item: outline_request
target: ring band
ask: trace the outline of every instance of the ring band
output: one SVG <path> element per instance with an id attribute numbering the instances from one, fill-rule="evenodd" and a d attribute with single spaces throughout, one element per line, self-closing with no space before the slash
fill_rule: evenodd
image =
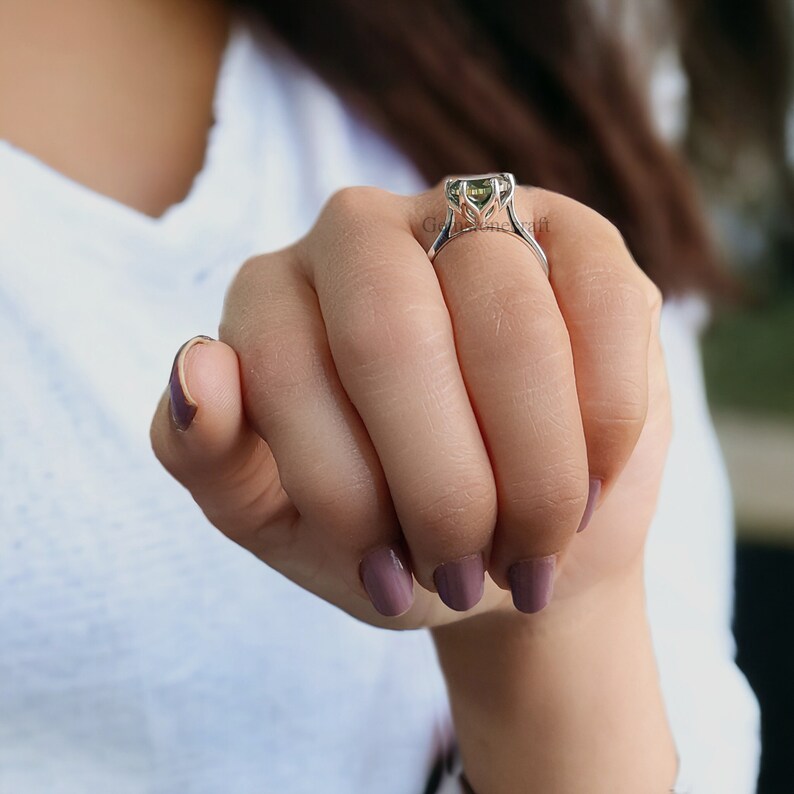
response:
<path id="1" fill-rule="evenodd" d="M 541 265 L 546 276 L 549 277 L 549 263 L 544 251 L 531 232 L 517 217 L 514 204 L 515 178 L 510 172 L 450 177 L 445 180 L 444 193 L 447 203 L 446 219 L 441 231 L 427 253 L 431 263 L 442 248 L 458 236 L 473 231 L 498 231 L 516 236 L 529 247 Z M 500 224 L 492 222 L 502 210 L 506 210 L 507 220 Z M 453 230 L 457 223 L 461 228 Z"/>

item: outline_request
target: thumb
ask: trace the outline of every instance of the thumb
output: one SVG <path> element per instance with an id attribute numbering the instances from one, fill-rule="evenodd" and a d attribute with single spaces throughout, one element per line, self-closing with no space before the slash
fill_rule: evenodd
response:
<path id="1" fill-rule="evenodd" d="M 185 343 L 176 354 L 167 390 L 160 400 L 151 425 L 150 436 L 154 453 L 166 470 L 188 490 L 211 522 L 232 539 L 270 563 L 270 557 L 287 548 L 299 516 L 281 485 L 275 460 L 266 442 L 249 426 L 244 413 L 238 359 L 234 350 L 226 344 L 198 335 Z"/>

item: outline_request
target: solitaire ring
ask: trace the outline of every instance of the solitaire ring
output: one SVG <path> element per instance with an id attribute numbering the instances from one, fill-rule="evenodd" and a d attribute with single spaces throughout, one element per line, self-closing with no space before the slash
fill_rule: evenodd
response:
<path id="1" fill-rule="evenodd" d="M 448 177 L 444 189 L 447 206 L 446 220 L 441 231 L 427 253 L 431 263 L 442 248 L 458 236 L 472 231 L 496 231 L 511 234 L 526 244 L 538 260 L 545 274 L 549 277 L 549 265 L 546 255 L 529 228 L 518 219 L 514 205 L 515 179 L 512 173 L 504 173 Z M 497 220 L 504 209 L 507 217 L 501 221 Z"/>

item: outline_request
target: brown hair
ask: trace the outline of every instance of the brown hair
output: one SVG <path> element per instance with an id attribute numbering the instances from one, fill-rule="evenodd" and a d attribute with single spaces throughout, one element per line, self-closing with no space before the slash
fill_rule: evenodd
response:
<path id="1" fill-rule="evenodd" d="M 756 298 L 764 298 L 777 289 L 794 287 L 794 272 L 789 264 L 794 260 L 794 172 L 787 154 L 786 119 L 791 107 L 794 79 L 792 39 L 794 5 L 787 0 L 675 0 L 679 16 L 680 51 L 689 79 L 692 112 L 684 148 L 689 159 L 695 166 L 699 181 L 723 219 L 750 223 L 755 236 L 763 245 L 738 253 L 753 273 L 752 288 Z M 741 241 L 729 230 L 723 237 L 727 249 Z"/>
<path id="2" fill-rule="evenodd" d="M 270 28 L 345 99 L 402 149 L 431 183 L 448 174 L 509 170 L 522 182 L 565 193 L 595 208 L 618 226 L 638 263 L 667 295 L 694 289 L 713 296 L 737 297 L 736 284 L 720 266 L 691 179 L 680 157 L 657 135 L 645 95 L 617 38 L 599 23 L 587 0 L 560 0 L 550 3 L 504 0 L 325 0 L 320 2 L 264 0 L 241 3 L 263 15 Z"/>

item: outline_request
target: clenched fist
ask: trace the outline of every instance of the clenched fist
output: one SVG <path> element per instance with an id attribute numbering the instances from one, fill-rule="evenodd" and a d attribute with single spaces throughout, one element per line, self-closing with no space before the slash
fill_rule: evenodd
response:
<path id="1" fill-rule="evenodd" d="M 640 566 L 646 531 L 652 517 L 670 434 L 669 401 L 658 331 L 661 294 L 633 261 L 616 229 L 592 210 L 565 197 L 537 189 L 517 189 L 518 216 L 533 223 L 551 265 L 550 279 L 520 239 L 483 230 L 453 239 L 431 263 L 426 253 L 442 224 L 446 205 L 440 186 L 418 196 L 398 196 L 373 188 L 348 188 L 331 197 L 311 232 L 291 247 L 247 261 L 228 290 L 218 342 L 201 337 L 183 346 L 151 427 L 155 453 L 221 531 L 298 584 L 368 623 L 400 628 L 443 625 L 485 611 L 553 612 L 586 604 L 589 594 L 623 579 Z"/>

